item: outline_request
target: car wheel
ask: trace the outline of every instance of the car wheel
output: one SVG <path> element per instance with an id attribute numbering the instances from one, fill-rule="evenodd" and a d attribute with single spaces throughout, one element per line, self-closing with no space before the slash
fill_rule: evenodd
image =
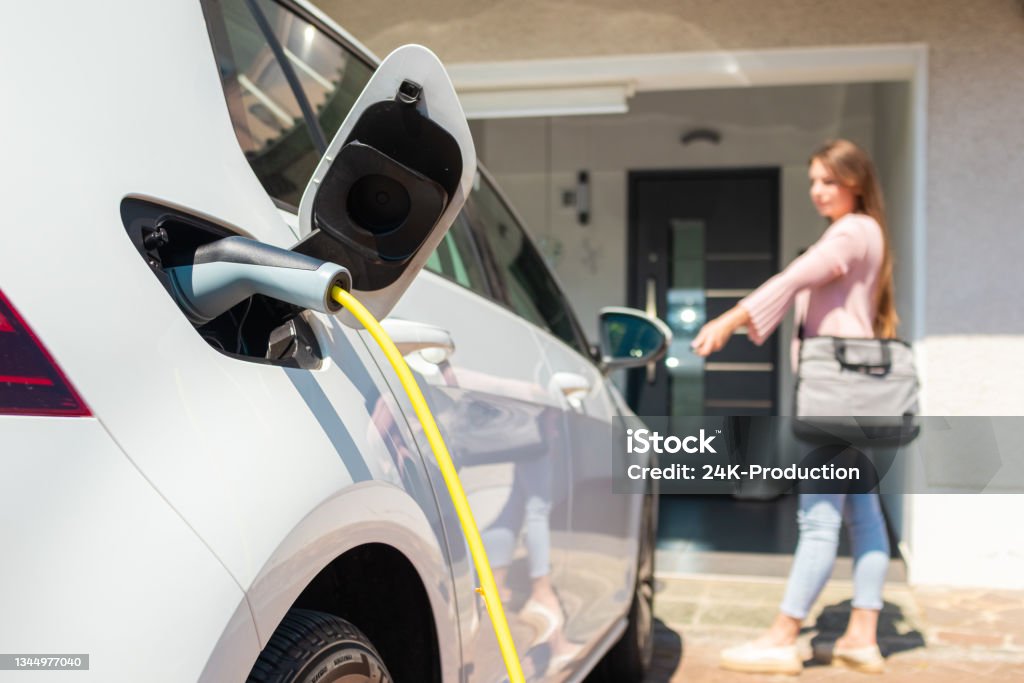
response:
<path id="1" fill-rule="evenodd" d="M 654 628 L 655 548 L 657 528 L 657 495 L 649 494 L 644 497 L 642 512 L 642 523 L 637 564 L 637 577 L 626 630 L 620 640 L 606 655 L 599 670 L 599 680 L 617 683 L 639 683 L 644 680 L 653 658 L 654 642 Z"/>
<path id="2" fill-rule="evenodd" d="M 258 658 L 247 680 L 251 683 L 325 683 L 333 681 L 348 683 L 392 683 L 392 679 L 380 657 L 368 638 L 349 622 L 333 615 L 309 610 L 295 609 L 289 611 Z"/>

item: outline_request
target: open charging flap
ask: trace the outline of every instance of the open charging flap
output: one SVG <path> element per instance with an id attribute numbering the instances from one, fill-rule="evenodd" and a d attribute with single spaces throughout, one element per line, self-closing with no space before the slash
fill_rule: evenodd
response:
<path id="1" fill-rule="evenodd" d="M 400 47 L 383 60 L 334 137 L 305 190 L 299 206 L 299 226 L 302 237 L 292 250 L 347 267 L 352 276 L 352 292 L 378 320 L 387 316 L 442 239 L 469 195 L 476 169 L 475 150 L 463 110 L 443 65 L 431 51 L 417 44 Z M 362 328 L 348 312 L 339 316 L 346 325 Z"/>

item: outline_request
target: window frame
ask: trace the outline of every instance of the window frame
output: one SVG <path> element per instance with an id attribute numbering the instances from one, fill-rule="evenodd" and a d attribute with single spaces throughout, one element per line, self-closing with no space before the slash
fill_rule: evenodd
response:
<path id="1" fill-rule="evenodd" d="M 380 60 L 366 52 L 366 48 L 358 44 L 323 21 L 318 16 L 292 0 L 270 0 L 297 15 L 305 21 L 315 27 L 360 61 L 372 71 L 376 71 L 380 64 Z"/>

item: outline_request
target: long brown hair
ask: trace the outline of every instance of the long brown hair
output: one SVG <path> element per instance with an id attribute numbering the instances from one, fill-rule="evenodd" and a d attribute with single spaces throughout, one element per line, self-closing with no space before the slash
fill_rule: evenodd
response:
<path id="1" fill-rule="evenodd" d="M 813 154 L 808 163 L 819 161 L 845 186 L 853 190 L 856 196 L 856 211 L 872 217 L 882 229 L 884 254 L 876 287 L 877 312 L 873 324 L 874 335 L 879 338 L 895 338 L 899 319 L 895 308 L 893 274 L 893 259 L 885 213 L 883 197 L 875 168 L 869 156 L 857 145 L 845 139 L 829 140 Z"/>

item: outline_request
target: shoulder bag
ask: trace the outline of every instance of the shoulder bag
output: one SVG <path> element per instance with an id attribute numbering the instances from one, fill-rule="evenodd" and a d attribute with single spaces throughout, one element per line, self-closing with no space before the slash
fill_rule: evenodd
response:
<path id="1" fill-rule="evenodd" d="M 918 377 L 910 344 L 898 339 L 847 338 L 825 336 L 802 338 L 796 385 L 794 431 L 800 439 L 818 441 L 825 435 L 859 439 L 875 445 L 885 445 L 908 442 L 917 436 L 918 428 L 913 419 L 918 413 Z"/>

